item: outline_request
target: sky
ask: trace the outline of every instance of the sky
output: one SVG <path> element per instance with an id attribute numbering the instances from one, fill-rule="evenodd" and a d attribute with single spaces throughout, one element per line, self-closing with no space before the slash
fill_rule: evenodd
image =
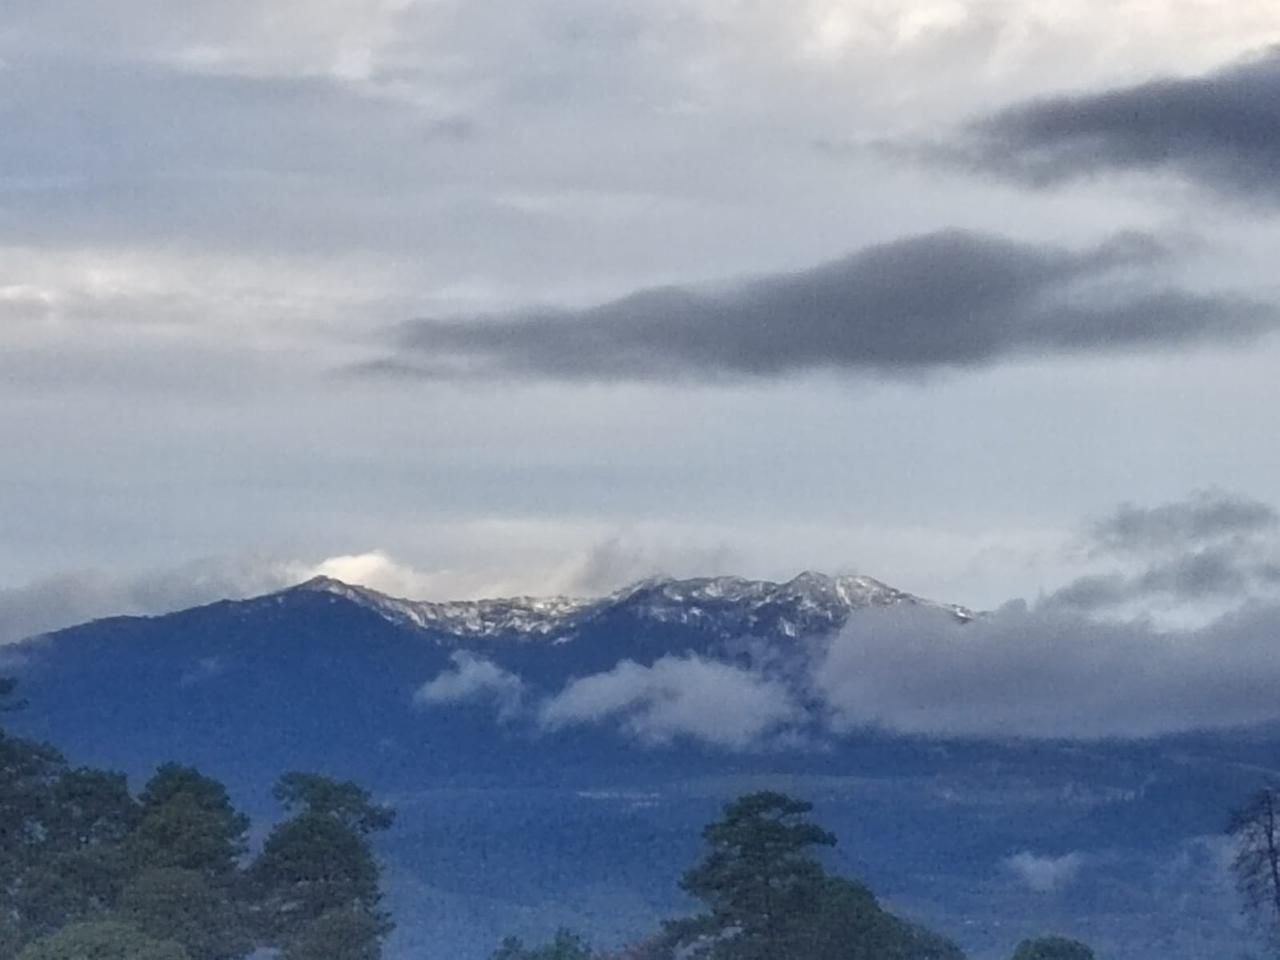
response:
<path id="1" fill-rule="evenodd" d="M 1266 0 L 794 0 L 305 0 L 10 0 L 0 12 L 0 630 L 1 641 L 108 613 L 157 611 L 280 587 L 321 572 L 423 600 L 543 592 L 601 593 L 651 573 L 790 577 L 804 569 L 866 573 L 922 595 L 988 609 L 1024 597 L 1042 617 L 1066 609 L 1146 619 L 1189 604 L 1199 616 L 1267 598 L 1279 582 L 1273 508 L 1280 503 L 1280 291 L 1271 257 L 1280 240 L 1280 7 Z M 1167 527 L 1165 537 L 1125 546 L 1124 523 Z"/>

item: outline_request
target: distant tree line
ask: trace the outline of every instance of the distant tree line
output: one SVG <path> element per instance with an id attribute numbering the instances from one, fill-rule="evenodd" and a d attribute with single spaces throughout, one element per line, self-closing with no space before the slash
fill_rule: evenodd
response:
<path id="1" fill-rule="evenodd" d="M 1243 804 L 1230 814 L 1227 830 L 1234 842 L 1233 871 L 1246 914 L 1253 923 L 1272 956 L 1280 957 L 1280 786 L 1273 784 L 1257 791 Z"/>
<path id="2" fill-rule="evenodd" d="M 827 872 L 816 856 L 818 849 L 835 845 L 836 837 L 809 819 L 812 805 L 781 793 L 766 791 L 744 795 L 726 806 L 720 819 L 705 827 L 706 856 L 683 874 L 679 886 L 704 906 L 701 913 L 667 922 L 650 940 L 596 960 L 934 960 L 964 960 L 964 953 L 947 938 L 886 911 L 865 884 Z M 583 939 L 562 929 L 550 943 L 530 948 L 514 937 L 504 941 L 491 960 L 592 960 L 594 955 Z M 1013 960 L 1093 960 L 1095 954 L 1082 943 L 1057 936 L 1025 941 L 1017 947 Z"/>
<path id="3" fill-rule="evenodd" d="M 355 783 L 303 772 L 286 773 L 273 792 L 284 813 L 255 852 L 249 849 L 250 820 L 234 807 L 223 784 L 189 766 L 163 764 L 135 796 L 123 774 L 71 765 L 53 746 L 0 732 L 0 960 L 241 960 L 262 947 L 279 952 L 280 960 L 381 960 L 383 941 L 394 926 L 381 904 L 380 872 L 370 839 L 393 824 L 393 813 Z M 596 953 L 581 937 L 563 929 L 550 942 L 532 947 L 510 937 L 499 946 L 492 960 L 963 960 L 963 952 L 948 939 L 888 912 L 864 884 L 826 871 L 817 856 L 837 838 L 810 819 L 811 804 L 768 790 L 739 797 L 702 831 L 707 854 L 680 877 L 679 887 L 702 905 L 701 913 L 668 921 L 648 939 L 610 954 Z M 1253 806 L 1250 823 L 1270 826 L 1247 873 L 1267 895 L 1257 898 L 1280 919 L 1280 839 L 1270 807 Z M 1050 937 L 1020 943 L 1012 960 L 1093 960 L 1092 951 L 1076 941 Z M 0 712 L 20 707 L 12 681 L 0 678 Z"/>
<path id="4" fill-rule="evenodd" d="M 277 948 L 284 960 L 377 960 L 392 922 L 380 906 L 379 868 L 370 847 L 370 834 L 390 827 L 393 815 L 355 784 L 306 773 L 287 773 L 276 784 L 275 796 L 288 816 L 274 826 L 254 856 L 248 850 L 249 819 L 234 808 L 223 785 L 193 768 L 172 762 L 161 766 L 135 797 L 122 774 L 70 765 L 51 745 L 0 733 L 0 958 L 23 960 L 239 960 L 260 947 Z M 14 703 L 12 683 L 0 682 L 0 706 Z"/>

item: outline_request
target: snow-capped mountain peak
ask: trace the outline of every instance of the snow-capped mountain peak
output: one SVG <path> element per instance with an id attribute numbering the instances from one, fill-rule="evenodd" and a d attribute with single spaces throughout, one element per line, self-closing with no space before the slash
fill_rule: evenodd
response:
<path id="1" fill-rule="evenodd" d="M 292 589 L 299 591 L 316 591 L 340 596 L 377 612 L 391 622 L 468 639 L 504 636 L 544 637 L 559 632 L 576 614 L 599 601 L 559 596 L 541 597 L 522 597 L 453 601 L 419 601 L 392 597 L 366 587 L 350 585 L 330 577 L 316 577 Z"/>
<path id="2" fill-rule="evenodd" d="M 868 576 L 833 576 L 807 571 L 784 583 L 729 576 L 684 579 L 650 578 L 600 598 L 550 597 L 517 597 L 455 601 L 420 601 L 391 597 L 374 590 L 319 576 L 291 590 L 321 592 L 347 599 L 379 614 L 389 621 L 441 637 L 462 640 L 569 640 L 584 626 L 610 619 L 637 624 L 678 624 L 695 627 L 716 635 L 794 637 L 829 633 L 842 627 L 851 613 L 861 609 L 902 605 L 940 610 L 963 622 L 974 616 L 964 607 L 925 600 Z"/>

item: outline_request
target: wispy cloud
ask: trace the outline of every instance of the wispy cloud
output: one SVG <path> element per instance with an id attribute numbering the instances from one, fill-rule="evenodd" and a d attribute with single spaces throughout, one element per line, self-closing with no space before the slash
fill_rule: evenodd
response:
<path id="1" fill-rule="evenodd" d="M 1150 507 L 1127 503 L 1122 505 L 1112 514 L 1094 523 L 1090 532 L 1096 550 L 1120 553 L 1149 553 L 1155 551 L 1179 551 L 1231 538 L 1276 533 L 1280 528 L 1280 514 L 1270 505 L 1255 499 L 1221 490 L 1208 490 L 1195 493 L 1183 500 Z"/>
<path id="2" fill-rule="evenodd" d="M 1057 857 L 1037 855 L 1028 851 L 1022 851 L 1005 859 L 1002 863 L 1032 891 L 1045 894 L 1059 891 L 1073 882 L 1084 864 L 1084 856 L 1076 852 Z"/>
<path id="3" fill-rule="evenodd" d="M 1121 563 L 1122 569 L 1084 576 L 1051 593 L 1044 605 L 1082 611 L 1099 611 L 1145 602 L 1196 604 L 1239 600 L 1266 594 L 1280 588 L 1280 515 L 1268 503 L 1220 490 L 1206 490 L 1182 500 L 1150 507 L 1126 504 L 1091 525 L 1084 536 L 1082 548 L 1091 559 Z"/>
<path id="4" fill-rule="evenodd" d="M 22 586 L 0 589 L 0 645 L 94 619 L 118 615 L 159 614 L 224 599 L 250 596 L 282 588 L 298 581 L 300 569 L 289 564 L 252 558 L 199 560 L 168 569 L 146 572 L 130 576 L 114 575 L 98 571 L 81 571 L 45 578 Z"/>

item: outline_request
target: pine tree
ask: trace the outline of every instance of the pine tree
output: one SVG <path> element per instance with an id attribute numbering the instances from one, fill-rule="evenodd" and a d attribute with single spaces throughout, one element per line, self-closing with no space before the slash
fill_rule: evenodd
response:
<path id="1" fill-rule="evenodd" d="M 1233 865 L 1236 881 L 1248 913 L 1270 945 L 1280 953 L 1280 788 L 1268 787 L 1257 792 L 1242 806 L 1231 814 L 1227 829 L 1237 845 Z"/>
<path id="2" fill-rule="evenodd" d="M 393 811 L 372 801 L 368 793 L 349 781 L 338 781 L 312 774 L 290 773 L 280 779 L 275 795 L 294 815 L 273 828 L 250 871 L 262 931 L 270 943 L 281 948 L 287 960 L 307 960 L 318 956 L 330 960 L 379 960 L 381 940 L 393 929 L 389 916 L 381 908 L 380 871 L 370 844 L 369 834 L 391 827 Z"/>
<path id="3" fill-rule="evenodd" d="M 706 904 L 706 913 L 668 925 L 673 942 L 712 960 L 764 960 L 797 955 L 806 928 L 820 901 L 826 873 L 814 857 L 814 848 L 835 845 L 835 836 L 807 819 L 813 805 L 779 793 L 766 791 L 747 795 L 725 806 L 722 818 L 706 827 L 702 835 L 711 848 L 705 859 L 684 874 L 680 888 Z"/>
<path id="4" fill-rule="evenodd" d="M 1057 936 L 1052 936 L 1021 941 L 1013 956 L 1013 960 L 1094 960 L 1095 955 L 1089 947 L 1079 941 Z"/>

